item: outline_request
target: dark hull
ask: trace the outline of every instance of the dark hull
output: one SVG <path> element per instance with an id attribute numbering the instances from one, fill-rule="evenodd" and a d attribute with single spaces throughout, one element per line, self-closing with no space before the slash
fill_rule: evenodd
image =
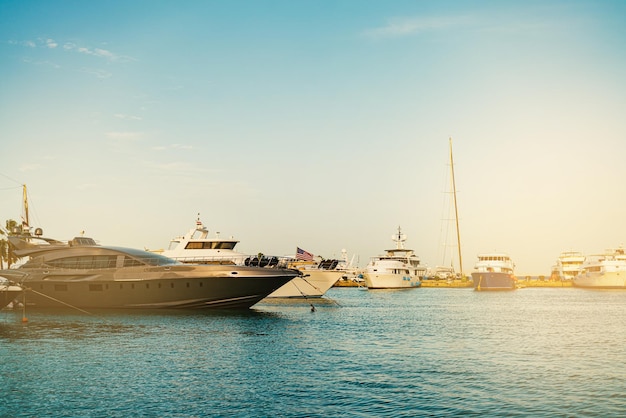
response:
<path id="1" fill-rule="evenodd" d="M 495 272 L 472 272 L 472 278 L 474 285 L 474 289 L 482 291 L 485 290 L 512 290 L 516 289 L 514 277 L 507 273 Z"/>
<path id="2" fill-rule="evenodd" d="M 109 281 L 57 281 L 29 280 L 24 283 L 26 290 L 25 298 L 27 306 L 44 307 L 73 307 L 85 309 L 92 308 L 134 308 L 153 309 L 157 308 L 206 309 L 242 309 L 249 308 L 294 277 L 287 274 L 282 276 L 252 277 L 236 277 L 181 278 L 165 279 Z"/>
<path id="3" fill-rule="evenodd" d="M 282 268 L 268 268 L 226 265 L 204 265 L 182 264 L 163 256 L 140 250 L 117 247 L 100 246 L 75 238 L 69 245 L 34 245 L 27 241 L 10 237 L 11 241 L 18 249 L 16 255 L 31 257 L 20 268 L 1 271 L 3 276 L 21 285 L 25 291 L 26 304 L 38 307 L 72 307 L 81 309 L 100 308 L 141 308 L 145 309 L 166 308 L 200 309 L 231 308 L 249 308 L 286 283 L 299 275 L 299 271 Z"/>
<path id="4" fill-rule="evenodd" d="M 0 285 L 0 309 L 7 307 L 10 303 L 17 299 L 22 293 L 22 291 L 20 288 L 19 290 L 14 286 L 9 287 Z"/>

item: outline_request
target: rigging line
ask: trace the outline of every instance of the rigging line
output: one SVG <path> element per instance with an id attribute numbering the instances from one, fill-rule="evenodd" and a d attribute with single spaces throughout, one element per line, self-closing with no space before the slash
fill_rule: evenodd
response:
<path id="1" fill-rule="evenodd" d="M 21 187 L 22 183 L 16 180 L 2 173 L 0 173 L 0 177 L 1 176 L 20 185 Z"/>
<path id="2" fill-rule="evenodd" d="M 454 169 L 454 165 L 452 149 L 452 138 L 449 138 L 450 152 L 450 157 L 451 173 L 453 190 L 455 214 L 457 235 L 458 254 L 459 258 L 460 270 L 461 278 L 463 275 L 463 270 L 460 233 L 459 229 L 458 208 L 456 192 L 455 176 Z"/>
<path id="3" fill-rule="evenodd" d="M 294 279 L 293 282 L 293 284 L 305 300 L 305 301 L 309 302 L 313 310 L 315 309 L 311 302 L 310 303 L 305 293 L 301 290 L 300 289 L 296 283 Z M 304 278 L 304 274 L 302 274 L 302 280 L 314 287 L 311 283 L 310 283 Z"/>
<path id="4" fill-rule="evenodd" d="M 305 279 L 304 275 L 303 274 L 302 280 L 304 281 L 312 287 L 317 290 L 321 293 L 321 296 L 320 297 L 324 295 L 319 287 L 316 286 L 312 283 Z M 302 292 L 294 282 L 294 285 L 296 288 L 301 294 L 305 299 L 307 301 L 309 301 L 308 297 Z M 340 304 L 332 299 L 328 299 L 335 303 L 339 306 L 341 306 Z"/>
<path id="5" fill-rule="evenodd" d="M 72 305 L 55 298 L 40 292 L 36 291 L 31 288 L 26 288 L 25 291 L 31 291 L 41 296 L 43 296 L 66 306 L 72 308 L 89 315 L 94 315 L 94 314 Z"/>
<path id="6" fill-rule="evenodd" d="M 439 236 L 438 257 L 441 255 L 441 265 L 445 267 L 449 249 L 452 244 L 450 244 L 450 222 L 453 218 L 452 201 L 452 197 L 453 191 L 449 190 L 451 186 L 450 171 L 450 161 L 448 160 L 446 164 L 443 165 L 443 185 L 441 213 L 441 219 Z M 450 249 L 450 256 L 451 262 L 453 261 L 454 251 Z"/>
<path id="7" fill-rule="evenodd" d="M 301 277 L 303 281 L 309 285 L 314 289 L 320 292 L 321 294 L 321 289 L 306 279 L 305 277 L 310 277 L 310 275 L 306 276 L 303 273 L 303 276 Z M 306 300 L 307 297 L 297 286 L 294 281 L 294 285 Z"/>

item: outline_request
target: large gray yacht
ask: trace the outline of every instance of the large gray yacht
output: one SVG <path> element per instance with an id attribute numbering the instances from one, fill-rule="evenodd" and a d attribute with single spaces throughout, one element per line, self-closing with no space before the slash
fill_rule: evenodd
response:
<path id="1" fill-rule="evenodd" d="M 15 254 L 20 257 L 29 257 L 19 268 L 2 270 L 0 274 L 20 284 L 26 291 L 25 298 L 27 306 L 49 307 L 104 308 L 180 308 L 195 309 L 218 308 L 249 308 L 274 291 L 300 274 L 297 270 L 274 266 L 269 268 L 233 265 L 215 265 L 184 264 L 161 255 L 141 250 L 99 245 L 91 238 L 78 237 L 66 243 L 52 239 L 32 236 L 26 237 L 12 236 L 8 238 L 16 249 Z"/>

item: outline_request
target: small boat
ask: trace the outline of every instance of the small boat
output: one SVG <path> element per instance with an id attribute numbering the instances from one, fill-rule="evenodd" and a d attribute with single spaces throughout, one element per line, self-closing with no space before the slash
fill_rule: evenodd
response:
<path id="1" fill-rule="evenodd" d="M 436 266 L 435 270 L 434 271 L 431 276 L 433 279 L 442 280 L 452 280 L 456 278 L 457 278 L 457 274 L 454 269 L 453 267 L 440 266 Z"/>
<path id="2" fill-rule="evenodd" d="M 4 277 L 0 277 L 0 309 L 3 309 L 13 303 L 19 295 L 23 293 L 23 288 L 11 282 Z"/>
<path id="3" fill-rule="evenodd" d="M 581 252 L 575 251 L 565 251 L 560 254 L 555 265 L 551 268 L 551 279 L 556 280 L 571 280 L 578 275 L 585 259 L 585 257 Z"/>
<path id="4" fill-rule="evenodd" d="M 615 249 L 609 249 L 601 254 L 591 255 L 586 257 L 579 274 L 574 277 L 572 281 L 573 286 L 588 288 L 613 289 L 622 289 L 626 288 L 626 255 L 623 247 Z"/>
<path id="5" fill-rule="evenodd" d="M 174 308 L 197 309 L 220 308 L 249 308 L 274 291 L 300 274 L 297 270 L 284 268 L 267 268 L 226 264 L 185 264 L 165 256 L 141 250 L 110 246 L 100 246 L 91 238 L 77 237 L 67 243 L 42 237 L 39 227 L 34 235 L 24 236 L 10 236 L 9 241 L 16 247 L 15 254 L 19 257 L 28 257 L 27 261 L 17 268 L 0 271 L 0 275 L 9 278 L 26 289 L 26 304 L 38 307 L 72 307 L 80 309 L 97 308 Z"/>
<path id="6" fill-rule="evenodd" d="M 471 274 L 475 290 L 512 290 L 516 289 L 516 279 L 514 275 L 514 264 L 509 256 L 504 253 L 486 253 L 478 255 L 478 260 Z"/>
<path id="7" fill-rule="evenodd" d="M 366 285 L 368 289 L 388 289 L 415 288 L 421 286 L 421 281 L 424 277 L 427 269 L 425 266 L 421 265 L 419 257 L 415 255 L 413 250 L 404 248 L 404 243 L 407 238 L 405 234 L 402 234 L 400 226 L 398 232 L 392 236 L 392 241 L 396 243 L 396 248 L 386 250 L 386 254 L 378 256 L 372 257 L 365 269 L 363 274 Z"/>
<path id="8" fill-rule="evenodd" d="M 345 271 L 339 268 L 339 260 L 331 259 L 332 260 L 307 261 L 297 260 L 289 263 L 289 268 L 294 268 L 301 272 L 303 276 L 295 278 L 268 296 L 270 298 L 317 298 L 321 297 L 339 280 L 345 275 Z"/>

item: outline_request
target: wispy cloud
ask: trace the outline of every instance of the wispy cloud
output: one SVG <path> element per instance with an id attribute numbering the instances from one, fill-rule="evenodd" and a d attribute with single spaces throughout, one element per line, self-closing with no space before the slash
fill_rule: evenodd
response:
<path id="1" fill-rule="evenodd" d="M 108 139 L 107 144 L 110 151 L 120 154 L 133 154 L 136 152 L 136 148 L 141 145 L 145 135 L 144 132 L 132 131 L 111 131 L 105 133 L 105 137 Z"/>
<path id="2" fill-rule="evenodd" d="M 10 40 L 6 42 L 10 45 L 21 46 L 32 48 L 34 48 L 37 46 L 35 42 L 31 41 L 22 41 Z"/>
<path id="3" fill-rule="evenodd" d="M 206 170 L 192 163 L 187 162 L 175 161 L 176 162 L 158 163 L 153 163 L 152 167 L 162 171 L 185 172 L 202 172 Z"/>
<path id="4" fill-rule="evenodd" d="M 135 141 L 139 140 L 144 136 L 143 132 L 109 132 L 105 134 L 108 138 L 119 141 Z"/>
<path id="5" fill-rule="evenodd" d="M 172 145 L 162 146 L 155 146 L 151 148 L 156 151 L 161 151 L 173 149 L 189 150 L 193 149 L 193 146 L 189 145 L 175 144 L 170 144 Z"/>
<path id="6" fill-rule="evenodd" d="M 122 114 L 115 114 L 114 117 L 125 120 L 142 120 L 142 118 L 138 116 Z"/>
<path id="7" fill-rule="evenodd" d="M 32 48 L 36 48 L 57 49 L 69 52 L 75 52 L 81 54 L 102 58 L 112 62 L 118 61 L 121 62 L 134 61 L 134 58 L 114 53 L 115 52 L 102 48 L 87 46 L 82 46 L 72 42 L 65 42 L 61 43 L 51 38 L 38 38 L 34 40 L 26 40 L 22 41 L 12 40 L 8 41 L 9 44 L 22 46 Z"/>
<path id="8" fill-rule="evenodd" d="M 41 169 L 44 167 L 40 164 L 34 163 L 26 163 L 28 164 L 23 164 L 19 169 L 19 171 L 24 172 L 32 171 L 36 171 Z"/>
<path id="9" fill-rule="evenodd" d="M 397 18 L 389 19 L 386 25 L 364 31 L 363 35 L 374 39 L 395 38 L 410 36 L 421 33 L 448 29 L 468 25 L 473 20 L 466 16 L 453 16 L 451 17 L 419 17 Z"/>
<path id="10" fill-rule="evenodd" d="M 61 66 L 53 62 L 47 61 L 36 61 L 29 58 L 25 58 L 24 57 L 23 62 L 39 66 L 44 66 L 51 67 L 57 69 L 61 68 Z"/>
<path id="11" fill-rule="evenodd" d="M 42 156 L 32 157 L 30 162 L 22 164 L 19 168 L 19 172 L 23 172 L 38 171 L 43 170 L 48 168 L 49 162 L 57 159 L 57 157 L 52 155 L 44 155 Z"/>
<path id="12" fill-rule="evenodd" d="M 78 71 L 88 74 L 89 74 L 101 79 L 106 79 L 111 77 L 112 75 L 113 74 L 105 70 L 92 68 L 83 68 Z"/>

